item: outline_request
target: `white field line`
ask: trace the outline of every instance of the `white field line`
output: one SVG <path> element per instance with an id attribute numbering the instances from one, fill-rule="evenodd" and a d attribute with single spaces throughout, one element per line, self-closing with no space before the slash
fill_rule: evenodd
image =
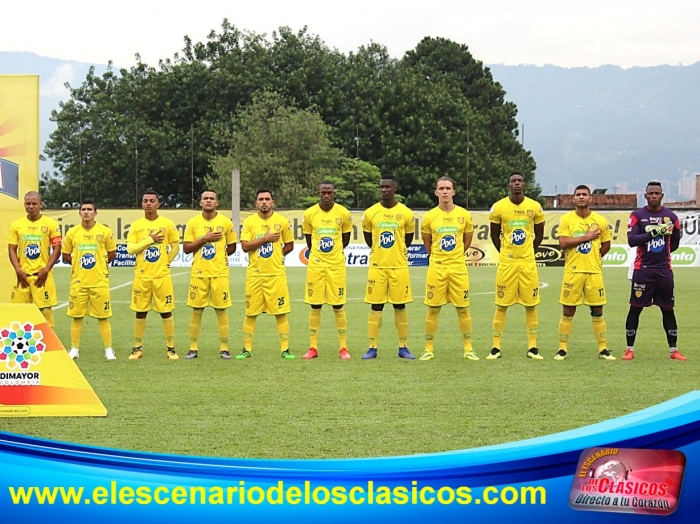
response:
<path id="1" fill-rule="evenodd" d="M 110 291 L 116 290 L 125 287 L 129 286 L 133 284 L 133 280 L 110 288 Z M 59 304 L 53 309 L 61 309 L 67 307 L 68 302 L 63 302 Z M 183 272 L 171 274 L 172 277 L 178 276 L 180 275 L 189 274 L 189 271 Z M 131 303 L 126 301 L 110 301 L 113 303 Z"/>

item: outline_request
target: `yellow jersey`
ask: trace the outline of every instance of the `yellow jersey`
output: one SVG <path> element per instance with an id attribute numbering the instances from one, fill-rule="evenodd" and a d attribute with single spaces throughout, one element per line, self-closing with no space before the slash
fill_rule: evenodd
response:
<path id="1" fill-rule="evenodd" d="M 201 213 L 187 221 L 183 242 L 193 242 L 203 237 L 210 231 L 223 233 L 221 239 L 215 242 L 207 242 L 197 251 L 193 253 L 191 276 L 200 277 L 213 277 L 228 276 L 228 256 L 226 250 L 228 245 L 236 243 L 237 237 L 232 220 L 218 212 L 212 219 L 206 219 Z"/>
<path id="2" fill-rule="evenodd" d="M 303 216 L 303 233 L 311 236 L 311 247 L 308 258 L 308 265 L 312 267 L 336 267 L 345 265 L 345 259 L 342 242 L 342 234 L 352 232 L 352 220 L 350 212 L 344 206 L 334 203 L 333 207 L 326 212 L 317 204 L 307 209 Z"/>
<path id="3" fill-rule="evenodd" d="M 424 215 L 421 227 L 421 233 L 431 235 L 431 244 L 430 265 L 438 265 L 442 267 L 456 266 L 461 267 L 466 267 L 465 257 L 464 234 L 473 232 L 473 222 L 470 212 L 460 206 L 456 206 L 449 213 L 438 207 L 433 208 Z"/>
<path id="4" fill-rule="evenodd" d="M 250 241 L 260 238 L 271 231 L 280 233 L 280 242 L 268 242 L 262 245 L 255 250 L 248 253 L 249 261 L 247 276 L 265 276 L 285 274 L 283 247 L 286 243 L 293 242 L 293 235 L 289 221 L 281 214 L 274 212 L 269 218 L 264 219 L 257 213 L 246 218 L 243 223 L 243 229 L 241 235 L 241 240 Z"/>
<path id="5" fill-rule="evenodd" d="M 364 232 L 372 233 L 372 246 L 369 263 L 370 267 L 383 268 L 399 268 L 408 266 L 408 259 L 407 248 L 404 235 L 415 232 L 414 217 L 413 212 L 402 203 L 397 203 L 393 208 L 386 208 L 381 203 L 377 203 L 366 210 L 363 216 L 362 226 Z"/>
<path id="6" fill-rule="evenodd" d="M 83 287 L 107 287 L 109 283 L 108 260 L 108 253 L 116 250 L 116 244 L 111 230 L 103 224 L 96 223 L 89 229 L 85 229 L 81 224 L 71 227 L 68 231 L 62 245 L 62 253 L 71 254 L 72 260 L 71 285 L 79 285 Z"/>
<path id="7" fill-rule="evenodd" d="M 493 204 L 489 214 L 489 222 L 501 224 L 501 234 L 500 263 L 525 262 L 529 263 L 535 262 L 534 243 L 534 225 L 545 222 L 544 212 L 541 205 L 534 200 L 527 197 L 519 204 L 514 204 L 508 196 Z"/>
<path id="8" fill-rule="evenodd" d="M 150 220 L 144 217 L 136 220 L 131 224 L 126 240 L 128 244 L 141 244 L 151 233 L 160 232 L 164 234 L 164 240 L 159 243 L 154 242 L 136 254 L 135 267 L 135 276 L 142 278 L 160 278 L 168 275 L 170 271 L 169 264 L 169 244 L 179 242 L 180 238 L 172 220 L 159 215 L 155 220 Z"/>
<path id="9" fill-rule="evenodd" d="M 596 239 L 582 243 L 574 247 L 565 250 L 565 269 L 577 273 L 591 273 L 602 274 L 602 264 L 600 250 L 602 242 L 611 241 L 612 235 L 608 228 L 606 219 L 599 214 L 592 211 L 588 217 L 583 218 L 576 214 L 576 211 L 571 211 L 562 216 L 558 229 L 559 236 L 576 238 L 582 236 L 590 230 L 601 229 L 601 235 Z"/>
<path id="10" fill-rule="evenodd" d="M 59 246 L 61 242 L 61 235 L 57 221 L 43 215 L 35 221 L 29 220 L 26 216 L 11 222 L 8 244 L 17 246 L 17 253 L 21 270 L 30 275 L 36 274 L 48 264 L 52 246 Z"/>

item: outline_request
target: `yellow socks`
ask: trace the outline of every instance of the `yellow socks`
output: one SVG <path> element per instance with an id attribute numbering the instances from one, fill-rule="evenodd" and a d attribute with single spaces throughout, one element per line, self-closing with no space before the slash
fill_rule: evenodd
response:
<path id="1" fill-rule="evenodd" d="M 111 325 L 109 319 L 98 319 L 98 329 L 105 349 L 112 347 L 112 332 Z"/>
<path id="2" fill-rule="evenodd" d="M 573 324 L 573 316 L 562 316 L 559 323 L 559 349 L 566 351 L 568 351 L 568 341 L 570 336 L 572 332 Z"/>
<path id="3" fill-rule="evenodd" d="M 286 314 L 285 314 L 275 316 L 276 321 L 277 331 L 279 335 L 280 343 L 280 351 L 283 352 L 289 350 L 289 323 L 288 318 Z"/>
<path id="4" fill-rule="evenodd" d="M 377 348 L 377 342 L 382 319 L 382 311 L 378 311 L 370 310 L 368 322 L 369 348 Z"/>
<path id="5" fill-rule="evenodd" d="M 45 309 L 41 309 L 41 312 L 44 317 L 51 328 L 54 329 L 55 325 L 55 323 L 52 309 L 50 308 L 43 308 Z"/>
<path id="6" fill-rule="evenodd" d="M 146 317 L 142 318 L 136 317 L 134 321 L 134 348 L 141 349 L 146 328 Z"/>
<path id="7" fill-rule="evenodd" d="M 217 320 L 217 324 L 218 332 L 220 340 L 220 351 L 228 351 L 229 323 L 229 321 L 226 309 L 215 309 Z"/>
<path id="8" fill-rule="evenodd" d="M 347 318 L 346 313 L 344 307 L 340 308 L 333 308 L 335 316 L 335 322 L 337 330 L 339 340 L 339 344 L 340 348 L 347 348 Z"/>
<path id="9" fill-rule="evenodd" d="M 525 307 L 525 323 L 527 331 L 528 347 L 529 348 L 537 347 L 538 323 L 538 313 L 537 308 L 533 306 L 534 307 Z"/>
<path id="10" fill-rule="evenodd" d="M 462 336 L 464 353 L 473 351 L 472 342 L 472 323 L 469 309 L 465 307 L 466 308 L 456 308 L 457 310 L 460 331 Z"/>
<path id="11" fill-rule="evenodd" d="M 438 321 L 441 308 L 439 307 L 428 307 L 428 309 L 425 321 L 425 351 L 434 352 L 434 341 L 438 326 Z"/>
<path id="12" fill-rule="evenodd" d="M 83 318 L 73 318 L 71 322 L 70 332 L 71 344 L 71 348 L 79 349 L 82 334 L 83 324 Z"/>
<path id="13" fill-rule="evenodd" d="M 166 318 L 162 318 L 164 333 L 165 333 L 166 345 L 167 348 L 174 348 L 175 342 L 175 327 L 174 318 L 171 314 L 171 316 Z"/>
<path id="14" fill-rule="evenodd" d="M 317 309 L 311 308 L 309 315 L 309 326 L 310 342 L 309 347 L 318 349 L 318 343 L 319 333 L 321 321 L 321 309 L 319 308 Z"/>
<path id="15" fill-rule="evenodd" d="M 597 341 L 598 347 L 599 352 L 607 348 L 606 323 L 602 315 L 597 317 L 595 316 L 591 316 L 593 332 Z"/>
<path id="16" fill-rule="evenodd" d="M 198 351 L 198 340 L 201 329 L 201 321 L 203 312 L 203 308 L 193 308 L 192 311 L 189 327 L 190 350 Z"/>
<path id="17" fill-rule="evenodd" d="M 506 318 L 507 308 L 499 306 L 496 306 L 496 310 L 494 314 L 493 323 L 493 342 L 492 347 L 499 349 L 501 348 L 501 343 L 506 322 Z"/>
<path id="18" fill-rule="evenodd" d="M 243 326 L 243 345 L 245 350 L 252 353 L 252 346 L 253 338 L 256 328 L 256 321 L 257 317 L 253 316 L 245 316 Z"/>
<path id="19" fill-rule="evenodd" d="M 399 347 L 407 347 L 408 331 L 408 316 L 407 311 L 404 307 L 403 309 L 394 309 L 395 324 L 397 331 L 399 342 Z"/>

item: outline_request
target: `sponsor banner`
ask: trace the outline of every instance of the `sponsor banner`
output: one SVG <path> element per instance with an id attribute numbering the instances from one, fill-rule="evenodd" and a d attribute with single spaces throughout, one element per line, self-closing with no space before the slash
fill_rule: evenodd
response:
<path id="1" fill-rule="evenodd" d="M 610 250 L 603 259 L 603 267 L 626 267 L 631 266 L 634 261 L 636 254 L 636 248 L 632 248 L 628 246 L 613 245 Z M 700 245 L 681 245 L 676 251 L 671 254 L 672 264 L 672 268 L 689 267 L 700 267 Z"/>
<path id="2" fill-rule="evenodd" d="M 297 460 L 201 457 L 137 452 L 44 440 L 0 432 L 0 505 L 4 522 L 97 521 L 102 524 L 129 522 L 252 522 L 319 523 L 396 522 L 544 522 L 589 523 L 592 515 L 579 509 L 669 516 L 662 522 L 692 522 L 698 517 L 700 481 L 700 392 L 696 391 L 631 414 L 560 433 L 486 447 L 409 456 L 348 459 Z M 628 522 L 623 514 L 599 513 L 594 520 L 603 523 Z"/>
<path id="3" fill-rule="evenodd" d="M 34 304 L 0 304 L 0 417 L 79 416 L 107 416 L 107 411 L 38 309 Z"/>
<path id="4" fill-rule="evenodd" d="M 39 128 L 39 77 L 35 75 L 0 75 L 0 274 L 14 277 L 0 279 L 0 303 L 9 301 L 12 286 L 15 281 L 13 268 L 9 261 L 7 243 L 11 223 L 24 214 L 23 195 L 38 188 Z"/>

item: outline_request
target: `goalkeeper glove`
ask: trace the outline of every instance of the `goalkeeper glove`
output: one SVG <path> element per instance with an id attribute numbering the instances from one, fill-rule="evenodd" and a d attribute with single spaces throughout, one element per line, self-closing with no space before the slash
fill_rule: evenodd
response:
<path id="1" fill-rule="evenodd" d="M 659 236 L 661 236 L 660 229 L 661 226 L 656 224 L 650 224 L 645 227 L 645 232 L 650 233 L 651 233 L 652 237 L 655 238 Z"/>
<path id="2" fill-rule="evenodd" d="M 658 227 L 658 232 L 659 236 L 664 236 L 671 235 L 673 231 L 674 227 L 673 223 L 669 222 L 667 222 Z"/>

